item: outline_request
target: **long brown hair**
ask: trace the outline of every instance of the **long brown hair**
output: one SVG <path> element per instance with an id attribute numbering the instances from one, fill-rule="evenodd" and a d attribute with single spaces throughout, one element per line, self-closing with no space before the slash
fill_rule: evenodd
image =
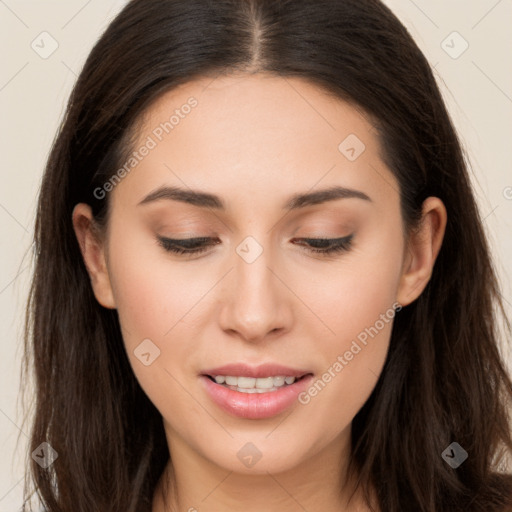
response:
<path id="1" fill-rule="evenodd" d="M 25 493 L 35 490 L 49 512 L 150 511 L 154 488 L 169 458 L 161 416 L 140 387 L 132 371 L 124 347 L 116 311 L 103 308 L 94 297 L 70 218 L 75 204 L 89 203 L 100 226 L 108 222 L 109 198 L 99 199 L 93 191 L 104 184 L 124 162 L 143 112 L 161 94 L 196 77 L 237 71 L 266 72 L 305 79 L 360 109 L 372 119 L 383 148 L 382 158 L 399 180 L 403 221 L 408 230 L 416 227 L 424 198 L 437 195 L 444 202 L 448 215 L 445 238 L 430 281 L 422 295 L 395 318 L 387 360 L 374 391 L 353 420 L 350 467 L 368 496 L 374 487 L 382 511 L 452 512 L 512 510 L 511 476 L 497 471 L 495 458 L 501 450 L 512 453 L 511 427 L 507 409 L 512 401 L 512 383 L 500 355 L 498 319 L 505 317 L 488 247 L 471 188 L 462 149 L 428 63 L 401 22 L 378 0 L 132 0 L 115 18 L 93 48 L 71 94 L 65 116 L 50 153 L 40 191 L 35 231 L 35 270 L 27 308 L 25 373 L 33 369 L 35 381 L 35 414 L 31 432 L 30 452 L 47 441 L 59 456 L 46 470 L 30 458 Z M 454 440 L 469 453 L 468 459 L 454 470 L 441 454 Z M 510 336 L 510 325 L 505 318 L 506 335 Z"/>

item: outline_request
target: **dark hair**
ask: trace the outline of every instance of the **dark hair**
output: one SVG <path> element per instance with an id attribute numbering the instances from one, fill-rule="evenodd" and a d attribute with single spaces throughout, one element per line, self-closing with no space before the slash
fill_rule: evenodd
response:
<path id="1" fill-rule="evenodd" d="M 301 78 L 346 101 L 370 118 L 381 140 L 382 158 L 399 181 L 404 224 L 408 230 L 417 226 L 424 198 L 438 196 L 447 208 L 448 219 L 444 241 L 429 284 L 417 300 L 405 308 L 395 318 L 387 360 L 372 394 L 353 420 L 350 466 L 367 497 L 374 485 L 380 509 L 387 512 L 498 511 L 512 505 L 511 476 L 497 470 L 495 458 L 501 449 L 512 452 L 510 421 L 507 412 L 512 396 L 512 383 L 499 353 L 498 313 L 505 321 L 506 333 L 510 333 L 482 225 L 472 193 L 462 149 L 428 63 L 401 22 L 378 0 L 131 0 L 108 27 L 91 52 L 71 94 L 64 119 L 49 156 L 40 191 L 35 232 L 35 270 L 27 309 L 25 373 L 32 364 L 35 375 L 36 404 L 30 452 L 46 440 L 60 456 L 47 470 L 32 461 L 24 493 L 34 487 L 49 512 L 150 511 L 155 485 L 170 457 L 160 415 L 137 382 L 126 355 L 116 311 L 103 308 L 95 299 L 72 225 L 72 208 L 81 201 L 90 204 L 99 226 L 108 223 L 109 201 L 94 194 L 123 164 L 132 146 L 142 114 L 162 94 L 194 78 L 239 72 L 266 72 L 281 76 Z M 453 470 L 440 455 L 455 440 L 470 454 L 468 460 Z"/>

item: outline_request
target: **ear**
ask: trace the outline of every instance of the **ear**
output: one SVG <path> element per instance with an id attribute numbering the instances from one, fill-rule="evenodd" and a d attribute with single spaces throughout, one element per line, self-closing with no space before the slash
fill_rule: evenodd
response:
<path id="1" fill-rule="evenodd" d="M 79 203 L 74 207 L 72 215 L 72 222 L 86 268 L 90 278 L 94 294 L 98 302 L 106 308 L 115 309 L 115 303 L 106 262 L 105 245 L 95 228 L 94 220 L 90 206 L 84 203 Z"/>
<path id="2" fill-rule="evenodd" d="M 419 297 L 428 283 L 431 277 L 435 261 L 442 245 L 447 219 L 446 209 L 442 201 L 436 197 L 429 197 L 424 202 L 422 208 L 422 216 L 419 227 L 410 234 L 406 245 L 401 277 L 397 294 L 397 302 L 404 306 L 410 304 Z"/>

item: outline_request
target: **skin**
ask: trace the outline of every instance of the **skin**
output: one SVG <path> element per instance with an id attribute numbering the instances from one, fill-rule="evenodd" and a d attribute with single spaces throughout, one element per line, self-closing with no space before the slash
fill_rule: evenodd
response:
<path id="1" fill-rule="evenodd" d="M 428 198 L 425 202 L 419 230 L 406 234 L 400 212 L 397 180 L 379 157 L 379 142 L 370 122 L 353 107 L 301 79 L 256 74 L 197 79 L 166 93 L 151 105 L 139 134 L 139 147 L 159 124 L 193 96 L 199 103 L 110 193 L 111 214 L 106 234 L 94 235 L 90 206 L 78 203 L 73 212 L 73 223 L 96 298 L 106 308 L 117 308 L 126 348 L 136 378 L 162 415 L 173 464 L 160 480 L 174 486 L 174 499 L 165 507 L 160 484 L 154 496 L 153 511 L 294 511 L 299 510 L 366 511 L 358 491 L 348 504 L 352 482 L 340 485 L 345 475 L 352 419 L 371 394 L 386 358 L 393 321 L 389 321 L 306 406 L 298 403 L 273 418 L 253 420 L 233 417 L 214 404 L 199 383 L 199 374 L 205 369 L 240 361 L 255 365 L 271 361 L 312 372 L 317 379 L 349 348 L 360 332 L 374 323 L 397 302 L 404 306 L 416 300 L 427 284 L 445 232 L 446 210 L 439 198 Z M 225 212 L 165 199 L 142 205 L 137 203 L 162 184 L 200 190 L 220 196 L 227 206 Z M 282 206 L 292 194 L 325 188 L 334 184 L 364 192 L 371 200 L 343 198 L 286 212 Z M 195 257 L 168 254 L 157 242 L 157 235 L 173 238 L 208 236 L 221 241 Z M 350 250 L 329 256 L 309 252 L 307 246 L 295 243 L 298 238 L 335 238 L 354 234 Z M 160 348 L 161 354 L 149 367 L 142 364 L 133 351 L 147 337 Z M 365 143 L 365 151 L 354 161 L 349 161 L 337 147 L 351 133 Z M 263 253 L 251 264 L 240 257 L 235 248 L 249 235 L 261 245 Z M 236 453 L 247 443 L 255 445 L 263 457 L 251 468 L 243 466 Z"/>

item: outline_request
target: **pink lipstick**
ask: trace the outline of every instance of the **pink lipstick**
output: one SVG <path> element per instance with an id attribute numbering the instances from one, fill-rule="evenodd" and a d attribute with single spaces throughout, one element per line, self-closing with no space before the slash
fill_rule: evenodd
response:
<path id="1" fill-rule="evenodd" d="M 265 364 L 255 367 L 243 364 L 229 364 L 202 372 L 200 378 L 207 393 L 214 403 L 227 413 L 244 419 L 261 419 L 273 417 L 288 409 L 297 400 L 297 396 L 308 387 L 313 377 L 312 373 L 307 370 L 291 368 L 276 364 Z"/>

